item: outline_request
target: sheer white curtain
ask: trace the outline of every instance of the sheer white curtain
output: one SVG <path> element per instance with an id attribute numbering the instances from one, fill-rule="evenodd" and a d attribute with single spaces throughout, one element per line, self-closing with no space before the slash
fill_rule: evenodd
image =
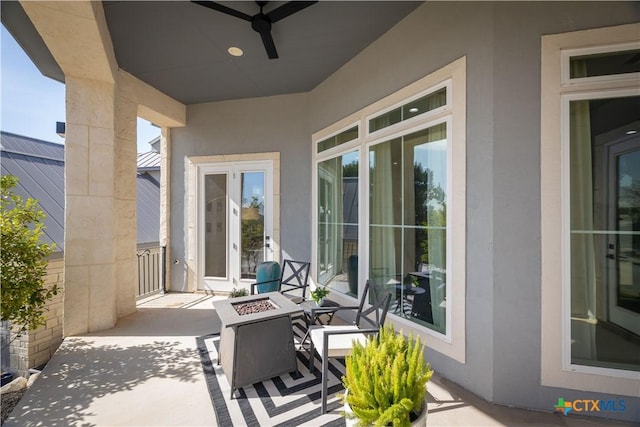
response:
<path id="1" fill-rule="evenodd" d="M 370 154 L 371 181 L 370 192 L 370 269 L 373 280 L 378 284 L 382 284 L 396 277 L 396 249 L 394 231 L 394 209 L 399 208 L 394 205 L 393 195 L 394 191 L 393 173 L 394 161 L 392 154 L 392 143 L 399 143 L 399 139 L 372 146 Z M 396 187 L 401 187 L 399 182 Z"/>
<path id="2" fill-rule="evenodd" d="M 593 169 L 589 100 L 584 101 L 571 101 L 570 106 L 570 170 L 571 192 L 570 200 L 571 232 L 571 306 L 572 328 L 572 357 L 593 359 L 595 355 L 596 283 L 596 266 L 594 240 L 596 236 L 594 232 L 593 193 Z"/>

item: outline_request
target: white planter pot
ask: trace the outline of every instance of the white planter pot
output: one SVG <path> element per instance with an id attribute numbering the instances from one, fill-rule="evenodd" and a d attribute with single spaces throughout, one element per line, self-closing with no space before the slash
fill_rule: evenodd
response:
<path id="1" fill-rule="evenodd" d="M 411 427 L 426 427 L 427 423 L 427 418 L 428 410 L 426 393 L 425 395 L 423 405 L 423 409 L 419 417 L 411 423 Z M 354 415 L 350 407 L 346 401 L 346 396 L 349 391 L 345 391 L 344 411 L 347 416 L 345 418 L 345 423 L 346 427 L 355 427 L 359 425 L 358 422 L 360 421 L 356 418 L 351 418 L 347 415 Z"/>

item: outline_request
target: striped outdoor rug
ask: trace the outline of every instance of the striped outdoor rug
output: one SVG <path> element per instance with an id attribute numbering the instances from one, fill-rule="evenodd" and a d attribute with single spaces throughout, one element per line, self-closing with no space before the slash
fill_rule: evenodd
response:
<path id="1" fill-rule="evenodd" d="M 238 426 L 345 426 L 344 419 L 341 414 L 342 406 L 335 394 L 343 391 L 341 377 L 344 373 L 344 361 L 339 359 L 330 359 L 328 388 L 329 392 L 328 413 L 321 416 L 320 411 L 321 380 L 320 361 L 316 359 L 314 372 L 309 372 L 307 352 L 297 351 L 299 372 L 283 375 L 242 388 L 237 390 L 233 399 L 230 399 L 230 385 L 221 367 L 217 364 L 218 356 L 219 334 L 213 334 L 196 338 L 203 369 L 219 427 Z M 293 324 L 297 340 L 302 334 L 300 325 Z"/>

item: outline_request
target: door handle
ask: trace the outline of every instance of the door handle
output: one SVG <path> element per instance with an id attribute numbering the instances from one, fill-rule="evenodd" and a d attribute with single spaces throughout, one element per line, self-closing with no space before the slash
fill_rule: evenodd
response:
<path id="1" fill-rule="evenodd" d="M 609 254 L 608 253 L 607 258 L 612 260 L 615 259 L 615 255 L 613 254 Z"/>

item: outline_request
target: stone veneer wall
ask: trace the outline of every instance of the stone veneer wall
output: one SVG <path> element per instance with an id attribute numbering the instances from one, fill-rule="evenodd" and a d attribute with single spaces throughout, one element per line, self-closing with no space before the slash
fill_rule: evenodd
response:
<path id="1" fill-rule="evenodd" d="M 11 334 L 12 341 L 10 347 L 10 370 L 17 376 L 28 377 L 28 370 L 42 365 L 48 362 L 63 340 L 63 305 L 64 283 L 64 258 L 49 259 L 45 280 L 45 284 L 49 286 L 57 284 L 60 291 L 47 303 L 44 315 L 46 320 L 46 325 L 15 338 L 15 334 Z"/>

